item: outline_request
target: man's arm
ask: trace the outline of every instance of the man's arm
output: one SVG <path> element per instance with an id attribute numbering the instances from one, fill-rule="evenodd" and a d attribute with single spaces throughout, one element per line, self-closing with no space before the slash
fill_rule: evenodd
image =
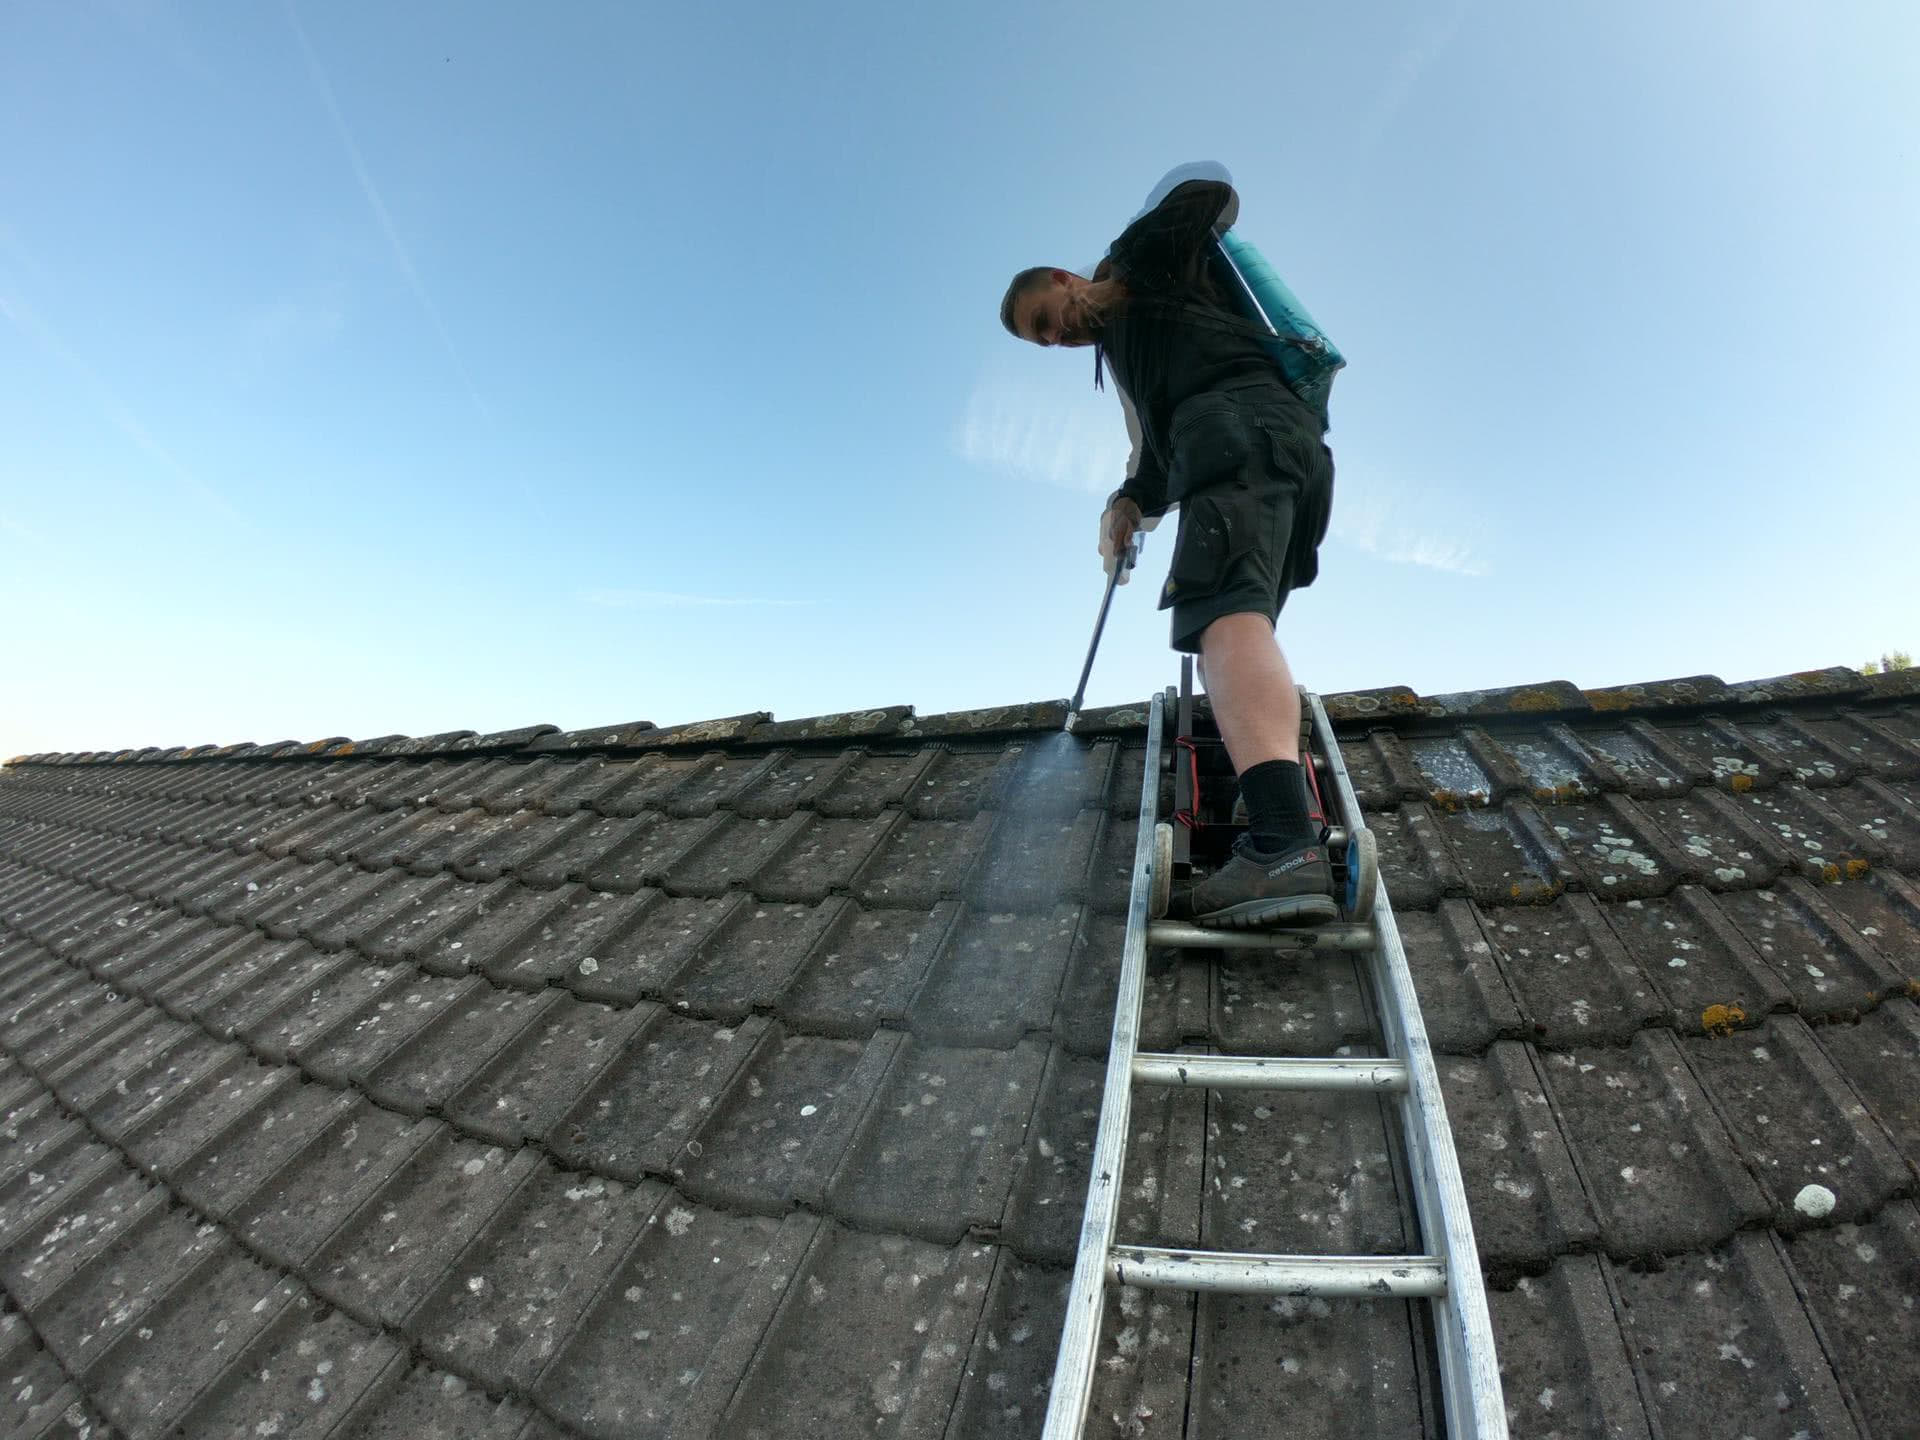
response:
<path id="1" fill-rule="evenodd" d="M 1198 271 L 1204 245 L 1238 220 L 1239 199 L 1224 168 L 1209 163 L 1179 167 L 1164 178 L 1149 197 L 1149 208 L 1135 219 L 1109 249 L 1108 258 L 1121 269 L 1130 287 L 1143 290 L 1169 290 L 1189 285 Z"/>
<path id="2" fill-rule="evenodd" d="M 1108 500 L 1109 507 L 1116 498 L 1126 497 L 1137 505 L 1145 518 L 1142 528 L 1151 530 L 1170 507 L 1166 499 L 1167 477 L 1164 468 L 1145 446 L 1137 414 L 1129 397 L 1116 386 L 1131 444 L 1125 482 Z"/>

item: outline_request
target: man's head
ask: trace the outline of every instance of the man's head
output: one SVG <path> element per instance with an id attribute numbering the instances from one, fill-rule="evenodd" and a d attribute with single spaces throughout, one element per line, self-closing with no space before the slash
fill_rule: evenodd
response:
<path id="1" fill-rule="evenodd" d="M 1092 283 L 1079 275 L 1060 268 L 1041 266 L 1024 270 L 1015 275 L 1001 303 L 1001 320 L 1006 329 L 1017 338 L 1046 346 L 1080 347 L 1093 343 L 1094 337 L 1083 293 Z"/>

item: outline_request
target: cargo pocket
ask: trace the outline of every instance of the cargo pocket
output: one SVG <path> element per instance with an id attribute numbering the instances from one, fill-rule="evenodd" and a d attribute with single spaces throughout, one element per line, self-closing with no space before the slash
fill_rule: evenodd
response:
<path id="1" fill-rule="evenodd" d="M 1258 430 L 1241 407 L 1228 398 L 1210 392 L 1191 398 L 1176 410 L 1169 430 L 1169 444 L 1173 459 L 1168 478 L 1167 497 L 1173 503 L 1239 477 L 1253 460 Z"/>
<path id="2" fill-rule="evenodd" d="M 1255 529 L 1259 509 L 1250 491 L 1237 487 L 1191 495 L 1182 504 L 1182 517 L 1168 576 L 1157 608 L 1166 609 L 1178 602 L 1204 597 L 1221 589 L 1234 562 L 1250 551 L 1258 540 Z"/>

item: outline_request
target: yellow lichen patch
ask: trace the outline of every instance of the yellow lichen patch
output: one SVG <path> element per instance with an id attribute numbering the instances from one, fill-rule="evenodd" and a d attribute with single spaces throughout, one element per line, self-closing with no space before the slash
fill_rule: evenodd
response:
<path id="1" fill-rule="evenodd" d="M 1536 787 L 1532 793 L 1534 799 L 1541 803 L 1563 803 L 1579 798 L 1587 793 L 1584 787 L 1578 782 L 1569 782 L 1552 787 Z"/>
<path id="2" fill-rule="evenodd" d="M 1866 875 L 1871 869 L 1870 863 L 1863 859 L 1856 858 L 1845 861 L 1844 870 L 1847 877 L 1851 879 L 1857 879 Z"/>
<path id="3" fill-rule="evenodd" d="M 1446 813 L 1457 813 L 1465 807 L 1466 801 L 1458 793 L 1445 789 L 1435 789 L 1429 793 L 1429 801 L 1436 808 Z"/>
<path id="4" fill-rule="evenodd" d="M 1910 999 L 1920 1000 L 1920 980 L 1909 979 L 1906 985 L 1906 993 Z"/>
<path id="5" fill-rule="evenodd" d="M 1752 776 L 1741 773 L 1730 777 L 1729 784 L 1732 791 L 1736 793 L 1745 793 L 1753 788 L 1754 781 Z"/>
<path id="6" fill-rule="evenodd" d="M 356 747 L 354 743 L 350 742 L 345 742 L 331 753 L 336 756 L 343 756 L 355 753 Z"/>
<path id="7" fill-rule="evenodd" d="M 1831 884 L 1838 883 L 1841 877 L 1840 867 L 1836 864 L 1831 862 L 1824 862 L 1821 867 L 1821 874 L 1824 881 Z"/>
<path id="8" fill-rule="evenodd" d="M 1704 1031 L 1710 1035 L 1730 1035 L 1736 1025 L 1743 1023 L 1747 1018 L 1744 1009 L 1737 1004 L 1716 1004 L 1706 1007 L 1701 1016 Z"/>
<path id="9" fill-rule="evenodd" d="M 1534 713 L 1557 710 L 1562 707 L 1562 700 L 1558 692 L 1542 689 L 1525 689 L 1513 694 L 1510 704 L 1512 711 Z"/>
<path id="10" fill-rule="evenodd" d="M 1635 701 L 1633 694 L 1622 692 L 1582 691 L 1593 710 L 1602 712 L 1621 711 L 1631 708 Z"/>

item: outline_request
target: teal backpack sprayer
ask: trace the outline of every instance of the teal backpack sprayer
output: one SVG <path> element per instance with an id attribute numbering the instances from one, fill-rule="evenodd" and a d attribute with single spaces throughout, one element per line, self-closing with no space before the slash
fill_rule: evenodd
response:
<path id="1" fill-rule="evenodd" d="M 1268 338 L 1261 342 L 1290 389 L 1318 415 L 1322 432 L 1329 428 L 1329 397 L 1334 377 L 1347 361 L 1257 249 L 1229 228 L 1218 235 L 1208 264 L 1220 291 L 1243 317 L 1265 329 Z M 1117 558 L 1107 584 L 1079 683 L 1070 703 L 1065 728 L 1069 734 L 1074 730 L 1116 583 L 1138 560 L 1142 536 L 1136 531 L 1126 551 Z"/>

